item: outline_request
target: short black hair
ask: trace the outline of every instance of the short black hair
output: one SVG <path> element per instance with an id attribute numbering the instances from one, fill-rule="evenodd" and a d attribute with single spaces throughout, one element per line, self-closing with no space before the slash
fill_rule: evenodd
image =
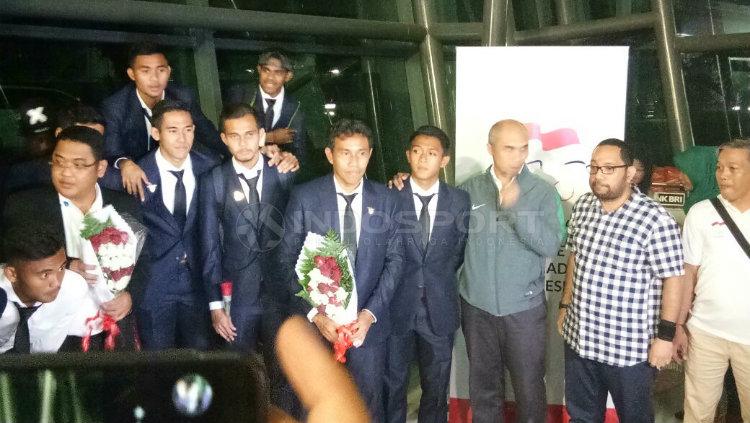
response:
<path id="1" fill-rule="evenodd" d="M 94 157 L 97 161 L 104 159 L 104 139 L 102 134 L 95 130 L 89 127 L 73 125 L 62 130 L 57 136 L 56 140 L 58 143 L 63 140 L 76 142 L 88 145 L 91 149 Z"/>
<path id="2" fill-rule="evenodd" d="M 163 119 L 163 117 L 166 113 L 176 111 L 181 111 L 186 112 L 190 115 L 190 110 L 186 104 L 180 101 L 167 99 L 165 99 L 158 102 L 154 107 L 152 111 L 151 122 L 153 127 L 159 129 Z"/>
<path id="3" fill-rule="evenodd" d="M 429 125 L 425 125 L 418 128 L 411 134 L 408 145 L 406 146 L 407 150 L 411 148 L 412 143 L 416 137 L 421 136 L 426 136 L 433 137 L 439 140 L 442 147 L 444 156 L 450 154 L 451 141 L 447 134 L 441 129 L 435 126 Z"/>
<path id="4" fill-rule="evenodd" d="M 128 67 L 132 68 L 138 56 L 147 56 L 157 54 L 161 54 L 168 60 L 167 56 L 164 49 L 160 46 L 156 44 L 149 42 L 143 42 L 132 45 L 129 51 L 128 56 Z"/>
<path id="5" fill-rule="evenodd" d="M 224 126 L 226 121 L 232 119 L 238 119 L 247 116 L 252 116 L 259 127 L 261 127 L 260 120 L 257 111 L 251 106 L 245 103 L 232 103 L 224 106 L 220 116 L 219 127 L 220 132 L 224 132 Z"/>
<path id="6" fill-rule="evenodd" d="M 260 54 L 258 62 L 259 66 L 267 65 L 271 59 L 278 60 L 282 68 L 288 71 L 293 71 L 293 67 L 291 62 L 287 55 L 279 50 L 268 50 Z"/>
<path id="7" fill-rule="evenodd" d="M 5 256 L 8 263 L 13 264 L 44 259 L 54 255 L 64 248 L 65 244 L 61 236 L 48 225 L 44 224 L 40 225 L 36 224 L 11 227 L 5 234 L 4 246 Z"/>
<path id="8" fill-rule="evenodd" d="M 77 125 L 92 124 L 99 124 L 103 126 L 106 126 L 103 116 L 93 107 L 78 102 L 77 104 L 62 110 L 58 114 L 57 127 L 63 129 Z"/>
<path id="9" fill-rule="evenodd" d="M 368 126 L 363 122 L 359 120 L 343 118 L 334 123 L 329 134 L 329 140 L 327 146 L 328 148 L 333 149 L 336 138 L 345 137 L 349 137 L 355 135 L 359 135 L 363 136 L 367 139 L 369 148 L 373 148 L 372 132 Z"/>
<path id="10" fill-rule="evenodd" d="M 618 147 L 620 151 L 620 157 L 624 164 L 628 166 L 633 166 L 634 155 L 633 150 L 629 144 L 619 139 L 614 138 L 610 138 L 604 140 L 597 144 L 597 147 L 606 146 L 611 146 Z"/>

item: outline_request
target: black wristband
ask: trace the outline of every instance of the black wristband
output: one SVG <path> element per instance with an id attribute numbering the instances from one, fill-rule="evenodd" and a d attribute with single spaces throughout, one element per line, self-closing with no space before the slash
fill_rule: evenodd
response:
<path id="1" fill-rule="evenodd" d="M 657 338 L 665 341 L 672 342 L 674 338 L 676 330 L 676 323 L 662 319 L 658 322 L 657 333 Z"/>
<path id="2" fill-rule="evenodd" d="M 569 303 L 564 303 L 561 301 L 560 303 L 559 301 L 558 308 L 561 309 L 568 309 L 570 305 Z"/>

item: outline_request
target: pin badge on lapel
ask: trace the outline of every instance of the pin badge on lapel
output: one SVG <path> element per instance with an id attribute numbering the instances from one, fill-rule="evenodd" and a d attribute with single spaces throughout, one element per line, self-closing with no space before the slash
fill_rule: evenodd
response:
<path id="1" fill-rule="evenodd" d="M 236 202 L 244 201 L 245 200 L 245 196 L 243 192 L 238 190 L 237 190 L 233 192 L 233 197 Z"/>
<path id="2" fill-rule="evenodd" d="M 369 215 L 372 215 L 374 212 L 374 208 L 372 207 L 368 207 L 367 210 Z"/>
<path id="3" fill-rule="evenodd" d="M 148 183 L 147 188 L 151 193 L 154 193 L 156 191 L 157 187 L 157 185 L 155 184 L 149 184 Z"/>

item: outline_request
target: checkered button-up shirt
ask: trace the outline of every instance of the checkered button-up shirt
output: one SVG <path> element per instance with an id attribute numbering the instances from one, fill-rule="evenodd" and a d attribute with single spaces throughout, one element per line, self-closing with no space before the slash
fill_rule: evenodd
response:
<path id="1" fill-rule="evenodd" d="M 563 338 L 572 350 L 584 358 L 614 366 L 630 366 L 647 360 L 650 342 L 654 335 L 659 317 L 661 301 L 662 278 L 683 275 L 683 256 L 679 229 L 675 221 L 662 206 L 639 192 L 633 192 L 629 200 L 613 213 L 603 211 L 600 201 L 591 193 L 584 194 L 575 204 L 569 224 L 568 250 L 575 253 L 575 264 L 573 297 L 563 325 Z"/>

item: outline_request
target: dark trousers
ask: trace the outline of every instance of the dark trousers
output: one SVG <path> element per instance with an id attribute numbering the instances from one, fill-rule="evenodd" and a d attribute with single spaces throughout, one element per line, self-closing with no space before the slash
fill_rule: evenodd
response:
<path id="1" fill-rule="evenodd" d="M 234 342 L 228 344 L 228 349 L 247 353 L 256 351 L 261 325 L 262 314 L 244 313 L 232 309 L 232 322 L 238 332 Z"/>
<path id="2" fill-rule="evenodd" d="M 275 348 L 276 337 L 279 329 L 286 317 L 285 313 L 280 311 L 280 307 L 270 307 L 262 316 L 260 331 L 260 350 L 262 354 L 270 387 L 270 397 L 272 404 L 278 407 L 299 420 L 303 421 L 304 410 L 300 402 L 282 371 L 280 364 L 278 360 Z"/>
<path id="3" fill-rule="evenodd" d="M 143 349 L 149 351 L 163 350 L 175 348 L 190 348 L 200 350 L 208 350 L 210 346 L 210 320 L 209 309 L 205 301 L 199 301 L 181 296 L 164 296 L 157 305 L 147 308 L 141 308 L 137 310 L 138 329 Z"/>
<path id="4" fill-rule="evenodd" d="M 384 412 L 383 395 L 385 375 L 385 367 L 386 343 L 369 344 L 365 340 L 365 346 L 348 349 L 346 367 L 352 375 L 355 383 L 372 417 L 372 422 L 379 423 L 384 421 Z"/>
<path id="5" fill-rule="evenodd" d="M 518 410 L 518 423 L 537 423 L 546 421 L 546 391 L 544 379 L 545 369 L 546 329 L 546 306 L 542 304 L 531 309 L 505 316 L 495 316 L 471 305 L 461 299 L 462 328 L 466 342 L 469 364 L 469 386 L 470 402 L 474 423 L 503 423 L 504 391 L 504 369 L 508 367 Z"/>
<path id="6" fill-rule="evenodd" d="M 391 334 L 388 341 L 387 354 L 386 403 L 386 421 L 390 423 L 405 423 L 407 408 L 406 393 L 408 384 L 409 366 L 416 356 L 418 364 L 422 392 L 419 406 L 418 423 L 446 423 L 448 410 L 447 402 L 454 336 L 453 334 L 443 336 L 435 335 L 431 328 L 427 310 L 424 303 L 417 304 L 412 328 L 403 334 Z"/>
<path id="7" fill-rule="evenodd" d="M 566 345 L 565 350 L 565 400 L 571 423 L 603 423 L 606 410 L 607 392 L 611 394 L 620 421 L 628 423 L 654 423 L 654 413 L 652 398 L 653 384 L 657 370 L 645 362 L 626 367 L 618 367 L 582 358 Z"/>

